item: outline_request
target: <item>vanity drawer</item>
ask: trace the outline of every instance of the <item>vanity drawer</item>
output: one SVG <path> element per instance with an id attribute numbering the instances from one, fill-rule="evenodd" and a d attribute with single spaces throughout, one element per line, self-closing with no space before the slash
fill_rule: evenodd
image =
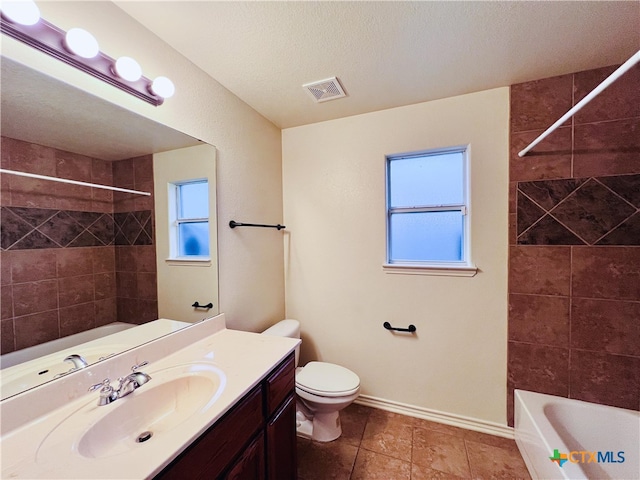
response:
<path id="1" fill-rule="evenodd" d="M 294 391 L 295 385 L 295 357 L 293 351 L 267 378 L 265 382 L 265 394 L 266 416 L 270 417 L 281 403 Z"/>
<path id="2" fill-rule="evenodd" d="M 263 397 L 260 385 L 244 397 L 242 401 L 217 422 L 195 442 L 183 452 L 154 479 L 158 480 L 211 479 L 218 478 L 232 461 L 236 458 L 256 433 L 264 428 L 264 420 L 262 414 Z"/>

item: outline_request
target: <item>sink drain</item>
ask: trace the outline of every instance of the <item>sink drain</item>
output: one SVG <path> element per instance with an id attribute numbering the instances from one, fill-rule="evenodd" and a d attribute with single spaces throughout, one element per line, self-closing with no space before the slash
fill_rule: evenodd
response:
<path id="1" fill-rule="evenodd" d="M 152 437 L 153 433 L 149 431 L 145 431 L 138 436 L 136 440 L 137 443 L 142 443 L 147 441 L 148 440 Z"/>

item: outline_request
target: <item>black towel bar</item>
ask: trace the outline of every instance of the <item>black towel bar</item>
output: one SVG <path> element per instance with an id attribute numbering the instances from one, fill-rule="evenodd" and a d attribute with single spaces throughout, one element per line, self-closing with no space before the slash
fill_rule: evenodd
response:
<path id="1" fill-rule="evenodd" d="M 229 227 L 232 228 L 245 226 L 250 227 L 274 228 L 278 230 L 284 229 L 287 228 L 283 225 L 278 224 L 276 225 L 259 224 L 243 223 L 237 222 L 233 220 L 232 219 L 229 223 Z"/>
<path id="2" fill-rule="evenodd" d="M 200 308 L 209 309 L 213 308 L 213 304 L 211 302 L 205 305 L 200 305 L 198 301 L 197 301 L 192 304 L 192 307 L 196 308 Z"/>
<path id="3" fill-rule="evenodd" d="M 392 327 L 389 322 L 383 322 L 383 327 L 388 330 L 402 332 L 408 332 L 412 333 L 416 331 L 417 330 L 415 326 L 416 325 L 411 324 L 407 327 L 409 328 L 404 328 Z"/>

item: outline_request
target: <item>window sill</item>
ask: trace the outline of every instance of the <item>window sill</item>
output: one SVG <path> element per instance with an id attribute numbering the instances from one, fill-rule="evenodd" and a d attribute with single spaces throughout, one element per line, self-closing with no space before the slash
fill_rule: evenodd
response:
<path id="1" fill-rule="evenodd" d="M 476 275 L 478 271 L 477 266 L 461 265 L 448 265 L 444 264 L 440 265 L 420 265 L 398 264 L 383 264 L 383 272 L 390 274 L 419 275 L 441 276 L 472 277 Z"/>
<path id="2" fill-rule="evenodd" d="M 210 257 L 189 258 L 183 257 L 185 258 L 168 258 L 164 261 L 170 266 L 184 266 L 205 267 L 209 267 L 213 264 Z"/>

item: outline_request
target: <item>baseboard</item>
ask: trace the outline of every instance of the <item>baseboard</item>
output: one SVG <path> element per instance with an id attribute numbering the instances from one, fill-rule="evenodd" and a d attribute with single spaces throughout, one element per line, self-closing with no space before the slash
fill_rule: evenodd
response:
<path id="1" fill-rule="evenodd" d="M 483 433 L 511 439 L 514 439 L 514 429 L 508 426 L 482 420 L 439 411 L 396 402 L 366 395 L 360 395 L 354 403 L 370 407 L 436 422 Z"/>

